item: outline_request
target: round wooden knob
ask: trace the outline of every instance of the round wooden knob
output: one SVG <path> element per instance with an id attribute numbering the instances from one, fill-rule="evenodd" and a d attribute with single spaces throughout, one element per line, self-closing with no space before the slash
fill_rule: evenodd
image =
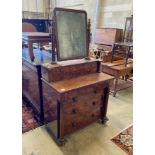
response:
<path id="1" fill-rule="evenodd" d="M 96 102 L 92 102 L 93 105 L 96 105 Z"/>
<path id="2" fill-rule="evenodd" d="M 74 122 L 72 122 L 72 127 L 76 127 L 76 123 Z"/>
<path id="3" fill-rule="evenodd" d="M 76 97 L 73 97 L 72 100 L 74 102 L 78 101 L 77 100 Z"/>
<path id="4" fill-rule="evenodd" d="M 94 90 L 95 95 L 97 92 L 97 90 Z"/>
<path id="5" fill-rule="evenodd" d="M 62 69 L 60 67 L 58 71 L 61 73 L 62 73 Z"/>
<path id="6" fill-rule="evenodd" d="M 78 113 L 77 112 L 77 109 L 73 109 L 72 112 L 74 114 Z"/>
<path id="7" fill-rule="evenodd" d="M 93 119 L 95 116 L 94 114 L 91 115 Z"/>

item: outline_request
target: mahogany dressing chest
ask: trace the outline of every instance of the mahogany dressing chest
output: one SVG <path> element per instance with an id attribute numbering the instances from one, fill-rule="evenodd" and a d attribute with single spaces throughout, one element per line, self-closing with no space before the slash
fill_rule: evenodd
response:
<path id="1" fill-rule="evenodd" d="M 100 62 L 94 59 L 89 60 L 81 59 L 76 60 L 71 60 L 58 62 L 57 64 L 52 64 L 48 63 L 42 64 L 42 70 L 43 92 L 43 99 L 44 106 L 49 105 L 56 105 L 56 113 L 55 111 L 56 116 L 52 122 L 48 126 L 47 124 L 47 129 L 51 132 L 55 139 L 59 144 L 63 144 L 65 136 L 94 122 L 101 121 L 99 122 L 105 123 L 107 119 L 106 115 L 107 111 L 109 93 L 109 89 L 110 85 L 113 80 L 113 77 L 109 75 L 104 73 L 100 73 Z"/>

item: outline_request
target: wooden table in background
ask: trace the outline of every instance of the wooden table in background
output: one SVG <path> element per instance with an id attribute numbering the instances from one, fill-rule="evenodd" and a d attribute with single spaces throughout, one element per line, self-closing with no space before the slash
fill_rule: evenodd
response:
<path id="1" fill-rule="evenodd" d="M 118 80 L 121 76 L 123 77 L 131 74 L 131 73 L 133 69 L 133 61 L 129 59 L 127 62 L 124 62 L 127 60 L 119 60 L 111 62 L 102 63 L 102 72 L 106 73 L 107 74 L 111 75 L 115 77 L 114 86 L 114 88 L 112 92 L 114 97 L 116 96 L 117 88 L 118 84 Z M 126 63 L 126 67 L 124 64 Z"/>
<path id="2" fill-rule="evenodd" d="M 34 56 L 33 49 L 33 43 L 40 43 L 47 42 L 51 42 L 51 35 L 50 33 L 36 32 L 23 32 L 22 35 L 22 40 L 28 42 L 29 54 L 31 60 L 34 61 L 34 57 L 35 58 Z"/>

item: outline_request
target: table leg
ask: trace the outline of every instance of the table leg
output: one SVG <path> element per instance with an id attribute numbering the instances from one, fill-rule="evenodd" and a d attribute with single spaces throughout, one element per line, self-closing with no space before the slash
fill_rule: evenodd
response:
<path id="1" fill-rule="evenodd" d="M 29 54 L 31 61 L 34 61 L 33 46 L 33 44 L 30 40 L 28 43 Z"/>
<path id="2" fill-rule="evenodd" d="M 118 82 L 118 77 L 115 78 L 114 88 L 113 97 L 117 96 L 116 95 Z"/>
<path id="3" fill-rule="evenodd" d="M 126 82 L 129 77 L 128 73 L 126 76 L 125 74 L 125 80 Z"/>

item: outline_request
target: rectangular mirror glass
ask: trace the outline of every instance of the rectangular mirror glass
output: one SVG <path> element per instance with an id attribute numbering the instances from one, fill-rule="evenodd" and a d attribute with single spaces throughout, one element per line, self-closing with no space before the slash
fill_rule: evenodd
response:
<path id="1" fill-rule="evenodd" d="M 55 20 L 55 25 L 56 41 L 58 57 L 58 61 L 67 60 L 73 59 L 84 58 L 88 56 L 87 36 L 87 15 L 85 11 L 80 10 L 76 10 L 60 8 L 55 8 L 54 12 Z"/>

